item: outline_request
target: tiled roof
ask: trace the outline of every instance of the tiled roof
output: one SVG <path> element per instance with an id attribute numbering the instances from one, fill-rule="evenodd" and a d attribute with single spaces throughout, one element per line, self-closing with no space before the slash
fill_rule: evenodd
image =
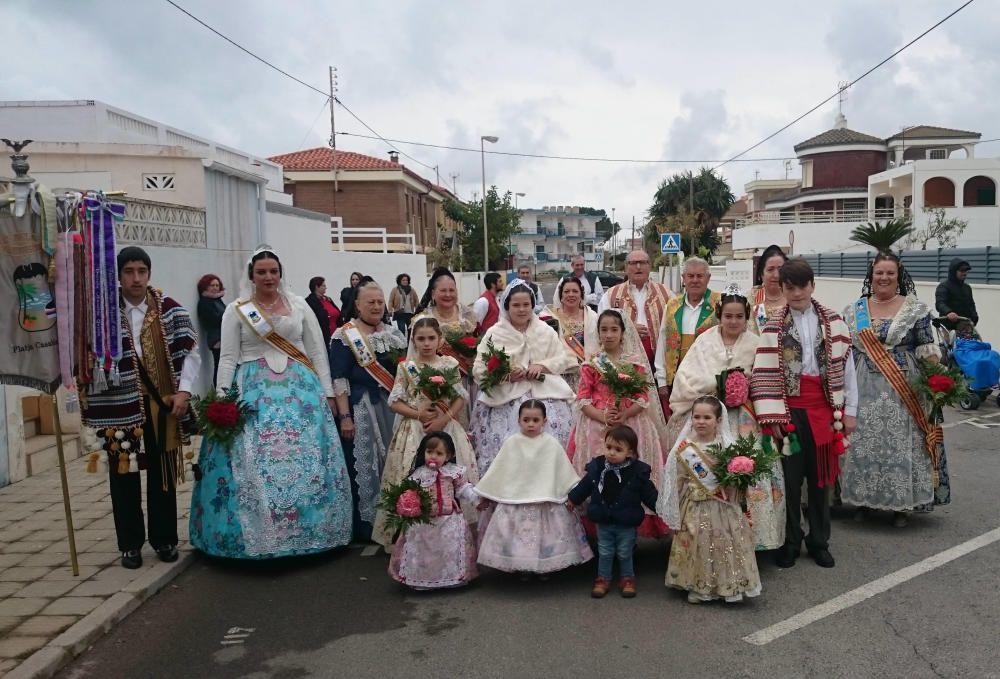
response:
<path id="1" fill-rule="evenodd" d="M 797 152 L 804 149 L 826 146 L 858 144 L 875 144 L 884 145 L 885 141 L 881 138 L 844 128 L 833 128 L 795 145 L 793 149 Z"/>
<path id="2" fill-rule="evenodd" d="M 320 171 L 333 169 L 333 150 L 326 147 L 315 148 L 269 157 L 270 160 L 283 166 L 285 171 Z M 402 168 L 401 164 L 384 159 L 347 151 L 336 151 L 338 170 L 360 171 L 373 170 L 398 170 Z"/>
<path id="3" fill-rule="evenodd" d="M 925 125 L 919 125 L 908 128 L 896 134 L 889 137 L 887 141 L 898 139 L 931 139 L 954 138 L 968 138 L 970 137 L 979 139 L 982 133 L 971 131 Z"/>
<path id="4" fill-rule="evenodd" d="M 867 186 L 842 186 L 840 187 L 821 188 L 795 189 L 773 195 L 767 198 L 765 205 L 784 202 L 799 197 L 816 196 L 817 200 L 821 200 L 823 195 L 851 192 L 867 192 Z"/>

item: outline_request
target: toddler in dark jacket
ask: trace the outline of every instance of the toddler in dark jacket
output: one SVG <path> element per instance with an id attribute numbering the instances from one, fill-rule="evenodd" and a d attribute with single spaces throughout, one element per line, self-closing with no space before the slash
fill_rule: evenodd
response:
<path id="1" fill-rule="evenodd" d="M 605 438 L 606 455 L 596 457 L 587 464 L 585 476 L 569 491 L 567 505 L 571 508 L 581 505 L 589 496 L 588 518 L 597 525 L 598 550 L 599 554 L 598 575 L 594 582 L 591 595 L 596 598 L 604 597 L 609 589 L 616 555 L 619 564 L 621 596 L 630 598 L 636 595 L 633 555 L 638 528 L 644 517 L 643 504 L 654 512 L 657 501 L 657 490 L 650 479 L 651 467 L 637 458 L 638 439 L 634 429 L 625 425 L 618 425 L 608 431 Z"/>

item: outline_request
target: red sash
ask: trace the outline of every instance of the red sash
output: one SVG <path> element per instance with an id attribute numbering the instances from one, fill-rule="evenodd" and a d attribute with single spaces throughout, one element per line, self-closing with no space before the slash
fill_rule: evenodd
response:
<path id="1" fill-rule="evenodd" d="M 840 472 L 839 456 L 843 451 L 837 453 L 834 445 L 833 410 L 827 399 L 819 376 L 801 375 L 800 380 L 800 395 L 788 397 L 788 408 L 805 411 L 809 423 L 816 452 L 818 487 L 823 488 L 834 484 Z"/>

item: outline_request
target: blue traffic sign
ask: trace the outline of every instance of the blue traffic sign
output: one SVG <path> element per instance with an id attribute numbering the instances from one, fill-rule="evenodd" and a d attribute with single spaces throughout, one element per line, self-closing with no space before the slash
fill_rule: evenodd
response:
<path id="1" fill-rule="evenodd" d="M 660 248 L 662 254 L 675 254 L 681 252 L 681 233 L 661 233 Z"/>

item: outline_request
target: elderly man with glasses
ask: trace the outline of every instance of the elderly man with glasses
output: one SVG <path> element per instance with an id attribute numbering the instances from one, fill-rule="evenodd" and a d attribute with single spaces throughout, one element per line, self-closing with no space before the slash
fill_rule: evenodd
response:
<path id="1" fill-rule="evenodd" d="M 625 311 L 634 323 L 638 332 L 651 367 L 653 366 L 656 346 L 665 308 L 672 295 L 666 286 L 649 280 L 651 265 L 650 256 L 644 250 L 636 250 L 629 253 L 626 259 L 626 281 L 611 288 L 603 295 L 598 306 L 598 313 L 614 308 Z"/>

